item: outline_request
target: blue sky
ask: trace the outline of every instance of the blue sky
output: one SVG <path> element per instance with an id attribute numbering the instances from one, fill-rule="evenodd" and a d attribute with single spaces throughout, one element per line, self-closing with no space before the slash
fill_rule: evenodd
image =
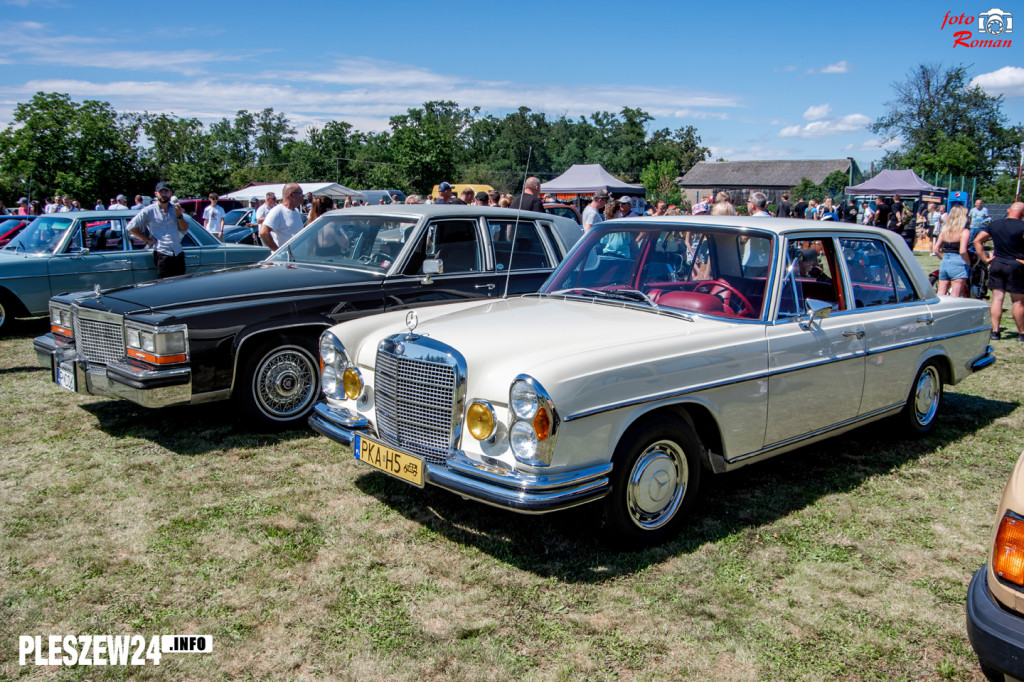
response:
<path id="1" fill-rule="evenodd" d="M 863 2 L 851 11 L 846 4 L 731 2 L 721 6 L 682 2 L 451 3 L 365 2 L 180 2 L 164 4 L 86 0 L 0 0 L 0 125 L 7 126 L 15 105 L 41 90 L 69 93 L 74 100 L 105 100 L 121 111 L 146 111 L 198 117 L 205 122 L 268 106 L 285 113 L 298 128 L 340 118 L 360 130 L 386 130 L 389 117 L 433 99 L 447 99 L 500 116 L 523 105 L 557 118 L 636 106 L 656 116 L 652 128 L 694 126 L 716 159 L 856 158 L 863 166 L 884 153 L 867 125 L 885 111 L 895 83 L 921 62 L 964 66 L 988 92 L 1005 96 L 1004 110 L 1012 123 L 1024 123 L 1024 4 L 1000 6 L 1003 13 L 1021 12 L 1010 48 L 955 47 L 955 31 L 969 30 L 980 39 L 977 17 L 994 7 L 967 1 L 930 8 L 931 3 Z M 942 26 L 947 14 L 975 17 L 971 26 Z"/>

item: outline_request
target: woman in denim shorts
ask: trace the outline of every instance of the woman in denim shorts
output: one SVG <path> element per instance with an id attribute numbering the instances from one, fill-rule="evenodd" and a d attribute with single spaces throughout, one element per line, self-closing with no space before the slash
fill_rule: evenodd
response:
<path id="1" fill-rule="evenodd" d="M 939 276 L 937 292 L 940 295 L 950 294 L 955 297 L 961 297 L 965 289 L 970 267 L 970 255 L 968 251 L 970 232 L 967 223 L 967 209 L 961 205 L 952 208 L 932 248 L 932 256 L 943 256 L 939 269 Z"/>

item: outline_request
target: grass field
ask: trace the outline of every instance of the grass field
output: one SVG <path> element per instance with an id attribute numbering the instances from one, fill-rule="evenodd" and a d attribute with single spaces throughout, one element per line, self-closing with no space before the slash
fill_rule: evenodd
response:
<path id="1" fill-rule="evenodd" d="M 437 489 L 417 490 L 345 459 L 332 443 L 307 431 L 252 436 L 235 424 L 228 404 L 149 411 L 125 402 L 98 400 L 61 391 L 35 363 L 30 339 L 45 328 L 38 321 L 17 323 L 14 335 L 0 339 L 0 677 L 54 675 L 70 679 L 112 678 L 429 680 L 902 679 L 982 679 L 964 628 L 964 597 L 971 574 L 983 563 L 1000 491 L 1024 443 L 1024 347 L 1013 340 L 996 342 L 998 364 L 947 392 L 934 435 L 918 441 L 898 440 L 882 423 L 707 481 L 702 498 L 685 531 L 670 544 L 640 553 L 612 553 L 592 539 L 592 512 L 586 508 L 544 517 L 520 516 L 467 502 Z M 211 654 L 166 654 L 159 667 L 49 669 L 18 665 L 18 635 L 210 633 L 215 643 Z"/>

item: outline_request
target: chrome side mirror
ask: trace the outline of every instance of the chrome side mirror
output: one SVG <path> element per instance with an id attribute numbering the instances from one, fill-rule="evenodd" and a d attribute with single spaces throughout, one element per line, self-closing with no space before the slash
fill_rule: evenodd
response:
<path id="1" fill-rule="evenodd" d="M 805 312 L 808 319 L 800 321 L 801 328 L 806 330 L 810 328 L 813 323 L 816 319 L 820 320 L 829 317 L 833 311 L 833 304 L 816 299 L 808 298 L 805 302 Z"/>
<path id="2" fill-rule="evenodd" d="M 426 285 L 433 284 L 431 276 L 437 274 L 443 274 L 443 259 L 431 258 L 429 259 L 425 259 L 421 267 L 422 272 L 425 276 L 421 281 L 421 283 Z"/>
<path id="3" fill-rule="evenodd" d="M 89 255 L 90 249 L 86 247 L 79 249 L 72 252 L 72 257 L 77 259 Z"/>

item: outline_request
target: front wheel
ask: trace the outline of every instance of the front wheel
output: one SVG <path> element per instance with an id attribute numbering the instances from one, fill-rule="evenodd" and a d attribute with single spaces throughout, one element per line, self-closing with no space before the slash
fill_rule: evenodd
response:
<path id="1" fill-rule="evenodd" d="M 673 537 L 697 497 L 701 473 L 701 443 L 690 425 L 678 417 L 663 415 L 645 420 L 630 428 L 622 438 L 613 457 L 612 490 L 604 500 L 603 527 L 605 538 L 610 544 L 627 548 L 656 544 Z"/>
<path id="2" fill-rule="evenodd" d="M 938 367 L 934 362 L 929 362 L 921 367 L 916 376 L 905 405 L 900 414 L 900 418 L 908 431 L 914 435 L 925 435 L 933 430 L 937 413 L 940 405 L 943 391 L 942 377 Z"/>
<path id="3" fill-rule="evenodd" d="M 316 349 L 313 341 L 306 339 L 297 340 L 281 337 L 256 348 L 248 357 L 242 379 L 240 398 L 245 412 L 266 428 L 275 429 L 300 427 L 304 425 L 319 394 L 320 380 Z"/>

